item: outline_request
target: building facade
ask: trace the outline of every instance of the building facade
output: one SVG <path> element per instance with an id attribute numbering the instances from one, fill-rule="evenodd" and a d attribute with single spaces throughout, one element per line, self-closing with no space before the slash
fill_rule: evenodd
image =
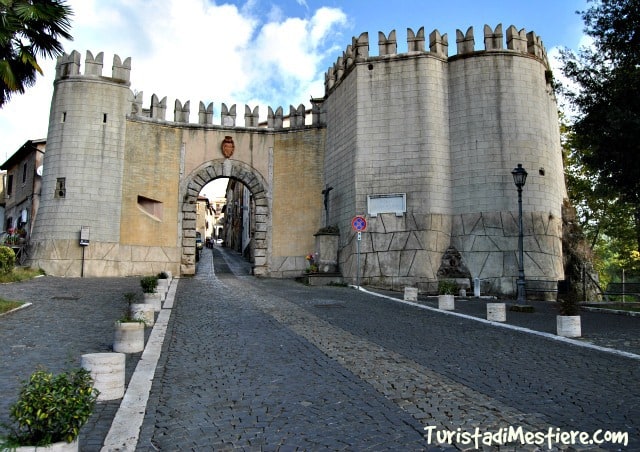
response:
<path id="1" fill-rule="evenodd" d="M 314 251 L 314 233 L 323 226 L 336 225 L 340 231 L 338 266 L 346 279 L 394 289 L 411 284 L 429 292 L 444 275 L 442 264 L 448 250 L 460 257 L 458 268 L 466 277 L 482 279 L 485 292 L 513 294 L 517 272 L 517 198 L 510 172 L 520 162 L 530 173 L 524 193 L 525 265 L 529 276 L 545 279 L 562 279 L 561 208 L 565 192 L 557 114 L 550 70 L 540 37 L 509 26 L 505 41 L 501 26 L 484 28 L 484 50 L 476 50 L 473 29 L 456 33 L 457 52 L 449 57 L 448 37 L 434 30 L 427 45 L 424 30 L 407 30 L 408 53 L 397 54 L 396 32 L 378 34 L 378 55 L 371 54 L 367 32 L 354 39 L 326 74 L 325 97 L 313 100 L 310 119 L 304 106 L 290 107 L 289 116 L 269 107 L 266 122 L 260 123 L 258 109 L 245 106 L 244 125 L 237 124 L 236 106 L 221 105 L 214 125 L 214 105 L 200 102 L 196 122 L 190 122 L 191 102 L 175 102 L 172 122 L 166 119 L 166 99 L 152 94 L 149 108 L 143 108 L 143 93 L 130 90 L 131 60 L 115 56 L 111 77 L 101 75 L 103 55 L 86 54 L 83 74 L 77 51 L 58 59 L 44 168 L 42 206 L 33 233 L 33 262 L 51 274 L 79 275 L 80 255 L 77 237 L 82 225 L 91 229 L 91 242 L 85 255 L 85 274 L 100 276 L 147 274 L 167 270 L 186 276 L 195 273 L 194 245 L 199 191 L 215 178 L 228 177 L 246 188 L 252 214 L 244 228 L 252 234 L 240 240 L 247 247 L 257 276 L 298 277 L 306 267 L 305 256 Z M 368 219 L 359 245 L 350 221 L 358 214 Z"/>
<path id="2" fill-rule="evenodd" d="M 37 214 L 39 206 L 41 190 L 41 178 L 43 167 L 43 161 L 46 145 L 46 139 L 30 140 L 24 143 L 0 168 L 5 171 L 3 192 L 4 196 L 4 210 L 3 231 L 19 231 L 19 235 L 25 238 L 30 237 Z"/>

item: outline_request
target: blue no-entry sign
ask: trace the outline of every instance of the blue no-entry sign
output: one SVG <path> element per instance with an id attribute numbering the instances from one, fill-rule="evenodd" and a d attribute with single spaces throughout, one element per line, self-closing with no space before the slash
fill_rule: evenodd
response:
<path id="1" fill-rule="evenodd" d="M 361 232 L 366 230 L 367 224 L 366 219 L 362 216 L 355 216 L 352 221 L 352 228 L 357 232 Z"/>

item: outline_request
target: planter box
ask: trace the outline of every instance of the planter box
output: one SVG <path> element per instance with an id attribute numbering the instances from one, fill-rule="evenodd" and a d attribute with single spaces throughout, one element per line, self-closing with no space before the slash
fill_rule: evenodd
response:
<path id="1" fill-rule="evenodd" d="M 557 315 L 557 335 L 570 338 L 575 337 L 581 337 L 581 319 L 579 315 L 571 316 L 565 316 Z"/>
<path id="2" fill-rule="evenodd" d="M 155 309 L 153 305 L 146 303 L 135 303 L 130 305 L 130 311 L 131 317 L 135 319 L 144 321 L 146 327 L 151 327 L 154 325 L 155 319 Z"/>
<path id="3" fill-rule="evenodd" d="M 443 295 L 438 295 L 438 308 L 442 310 L 454 310 L 455 306 L 454 299 L 454 295 L 445 294 Z"/>
<path id="4" fill-rule="evenodd" d="M 487 320 L 491 321 L 502 322 L 506 321 L 506 303 L 487 303 Z"/>
<path id="5" fill-rule="evenodd" d="M 123 353 L 136 353 L 144 350 L 144 323 L 138 322 L 120 322 L 118 320 L 115 324 L 113 351 Z"/>

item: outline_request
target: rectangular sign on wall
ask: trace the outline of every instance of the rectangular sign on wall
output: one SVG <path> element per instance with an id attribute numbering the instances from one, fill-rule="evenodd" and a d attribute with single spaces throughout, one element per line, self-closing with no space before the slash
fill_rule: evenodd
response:
<path id="1" fill-rule="evenodd" d="M 376 194 L 367 196 L 368 215 L 372 216 L 376 216 L 381 213 L 393 213 L 397 216 L 403 216 L 406 211 L 406 193 L 396 193 L 392 194 Z"/>

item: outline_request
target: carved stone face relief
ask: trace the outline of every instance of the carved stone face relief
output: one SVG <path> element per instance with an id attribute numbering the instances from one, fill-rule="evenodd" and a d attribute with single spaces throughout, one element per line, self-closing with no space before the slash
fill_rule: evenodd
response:
<path id="1" fill-rule="evenodd" d="M 230 158 L 233 154 L 235 149 L 235 145 L 231 136 L 225 136 L 225 137 L 221 145 L 221 151 L 225 158 Z"/>

